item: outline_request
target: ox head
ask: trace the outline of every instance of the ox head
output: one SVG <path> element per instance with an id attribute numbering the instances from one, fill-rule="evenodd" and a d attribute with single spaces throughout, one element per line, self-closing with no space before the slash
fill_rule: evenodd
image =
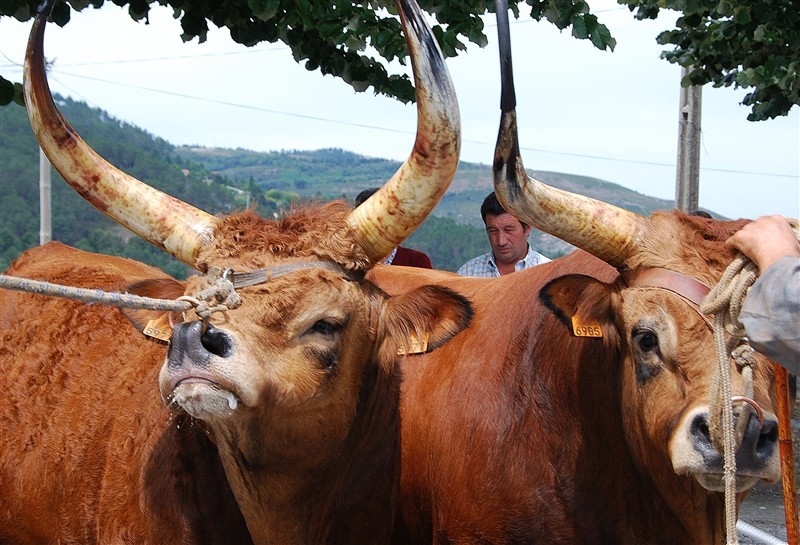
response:
<path id="1" fill-rule="evenodd" d="M 624 432 L 635 463 L 657 478 L 663 488 L 675 487 L 676 475 L 689 475 L 708 491 L 723 491 L 723 454 L 712 439 L 716 410 L 712 393 L 717 363 L 711 317 L 699 312 L 700 303 L 735 255 L 723 246 L 725 241 L 743 222 L 721 222 L 687 216 L 679 212 L 658 212 L 646 218 L 603 202 L 550 187 L 527 175 L 520 156 L 506 3 L 498 0 L 497 7 L 502 79 L 501 121 L 494 159 L 494 184 L 499 199 L 509 211 L 530 225 L 562 239 L 598 257 L 620 273 L 614 283 L 605 283 L 587 276 L 571 275 L 552 281 L 542 292 L 543 299 L 565 322 L 572 334 L 603 337 L 593 342 L 604 344 L 604 352 L 617 355 Z M 773 363 L 757 354 L 752 380 L 731 357 L 732 399 L 722 402 L 735 403 L 734 416 L 739 433 L 736 446 L 737 490 L 745 491 L 759 480 L 775 481 L 779 476 L 776 418 L 773 413 Z M 690 480 L 679 485 L 691 490 Z"/>
<path id="2" fill-rule="evenodd" d="M 159 380 L 163 399 L 203 421 L 218 445 L 238 498 L 242 489 L 253 491 L 253 471 L 291 469 L 282 484 L 318 477 L 340 460 L 358 457 L 351 449 L 378 450 L 394 444 L 377 445 L 396 424 L 397 377 L 393 364 L 398 354 L 423 341 L 430 351 L 468 325 L 471 313 L 469 302 L 449 290 L 429 286 L 393 299 L 364 280 L 365 271 L 384 257 L 421 223 L 448 187 L 457 167 L 460 144 L 459 114 L 454 91 L 437 44 L 414 0 L 399 0 L 398 6 L 412 61 L 416 87 L 418 130 L 411 155 L 383 188 L 355 210 L 342 201 L 301 210 L 279 221 L 267 221 L 248 211 L 219 219 L 137 181 L 100 157 L 76 134 L 55 106 L 46 79 L 42 44 L 48 9 L 38 15 L 30 37 L 25 70 L 25 95 L 31 124 L 43 150 L 68 183 L 97 208 L 128 229 L 206 274 L 190 278 L 185 284 L 171 281 L 147 282 L 133 288 L 138 294 L 170 298 L 187 295 L 224 305 L 199 316 L 172 316 L 176 324 Z M 259 492 L 289 501 L 288 485 Z M 349 471 L 367 484 L 372 476 L 354 461 Z M 258 518 L 242 506 L 249 525 Z M 137 313 L 132 319 L 141 324 L 147 313 Z M 354 445 L 353 440 L 376 443 L 369 447 Z"/>

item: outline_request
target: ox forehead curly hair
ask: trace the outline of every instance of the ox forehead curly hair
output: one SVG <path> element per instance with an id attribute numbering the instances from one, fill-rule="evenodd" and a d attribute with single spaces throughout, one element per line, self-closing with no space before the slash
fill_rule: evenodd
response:
<path id="1" fill-rule="evenodd" d="M 222 218 L 218 224 L 214 243 L 198 252 L 198 262 L 202 268 L 203 264 L 229 262 L 231 267 L 260 268 L 271 260 L 291 258 L 326 259 L 339 264 L 352 271 L 364 269 L 369 260 L 352 230 L 347 229 L 346 219 L 352 210 L 347 202 L 341 200 L 318 204 L 309 204 L 293 207 L 289 214 L 275 221 L 265 219 L 250 211 L 235 213 Z"/>

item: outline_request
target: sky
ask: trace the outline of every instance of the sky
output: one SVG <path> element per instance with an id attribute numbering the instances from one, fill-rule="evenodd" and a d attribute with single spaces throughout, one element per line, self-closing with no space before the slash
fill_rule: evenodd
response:
<path id="1" fill-rule="evenodd" d="M 360 94 L 339 79 L 306 70 L 283 44 L 261 44 L 250 49 L 232 42 L 226 29 L 211 29 L 206 43 L 180 41 L 180 27 L 169 8 L 152 6 L 149 25 L 132 21 L 125 11 L 107 1 L 101 10 L 87 8 L 74 16 L 64 29 L 48 24 L 45 40 L 45 56 L 55 62 L 49 77 L 52 91 L 75 98 L 177 145 L 195 145 L 268 151 L 340 148 L 370 157 L 404 160 L 411 151 L 416 127 L 416 108 L 368 91 Z M 510 21 L 522 160 L 529 170 L 555 171 L 595 177 L 659 198 L 674 200 L 680 100 L 680 68 L 658 58 L 663 48 L 655 42 L 658 33 L 671 28 L 676 15 L 669 13 L 655 21 L 636 21 L 631 13 L 611 0 L 589 0 L 593 11 L 610 29 L 617 41 L 615 52 L 603 52 L 546 22 L 534 22 L 526 15 Z M 704 86 L 702 94 L 699 206 L 728 218 L 753 218 L 771 213 L 800 218 L 800 107 L 795 106 L 788 116 L 757 123 L 747 121 L 748 108 L 740 104 L 747 90 Z M 446 61 L 457 92 L 462 120 L 462 161 L 491 165 L 499 121 L 499 71 L 496 29 L 493 18 L 486 17 L 488 44 L 484 49 L 470 43 L 466 53 Z M 20 81 L 29 25 L 6 17 L 0 19 L 0 73 L 9 80 Z"/>

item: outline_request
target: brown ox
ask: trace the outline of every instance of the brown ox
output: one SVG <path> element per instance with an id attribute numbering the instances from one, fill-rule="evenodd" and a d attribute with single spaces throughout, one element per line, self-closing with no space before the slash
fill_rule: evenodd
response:
<path id="1" fill-rule="evenodd" d="M 387 292 L 398 294 L 432 280 L 469 297 L 476 313 L 469 328 L 435 353 L 408 357 L 404 362 L 401 392 L 402 454 L 401 497 L 405 531 L 397 543 L 688 545 L 718 545 L 725 542 L 723 457 L 711 439 L 712 384 L 717 366 L 711 318 L 700 313 L 698 303 L 734 256 L 723 243 L 743 222 L 720 222 L 664 212 L 645 218 L 597 201 L 550 188 L 526 175 L 519 154 L 507 38 L 507 18 L 500 17 L 502 64 L 504 68 L 502 122 L 495 158 L 495 186 L 506 208 L 525 221 L 596 255 L 580 251 L 542 266 L 494 279 L 457 278 L 383 268 L 371 270 L 370 277 Z M 749 394 L 743 376 L 731 360 L 732 396 L 751 396 L 763 411 L 763 424 L 746 403 L 735 403 L 735 421 L 745 429 L 736 446 L 736 505 L 756 482 L 777 480 L 779 473 L 772 362 L 758 356 Z"/>
<path id="2" fill-rule="evenodd" d="M 185 294 L 198 298 L 196 314 L 177 315 L 169 347 L 138 333 L 157 312 L 128 309 L 129 322 L 117 308 L 6 291 L 0 293 L 2 344 L 0 348 L 0 543 L 151 543 L 369 544 L 387 542 L 393 529 L 399 474 L 397 353 L 419 339 L 428 338 L 428 350 L 436 348 L 469 324 L 470 306 L 462 296 L 432 285 L 391 298 L 364 279 L 364 272 L 404 239 L 439 200 L 455 172 L 459 147 L 458 113 L 451 84 L 433 36 L 412 0 L 398 3 L 414 67 L 419 115 L 417 141 L 410 157 L 378 193 L 354 211 L 342 201 L 298 212 L 278 222 L 267 221 L 247 212 L 216 219 L 132 179 L 97 156 L 60 115 L 47 88 L 42 50 L 46 11 L 34 23 L 26 62 L 25 89 L 31 123 L 43 149 L 64 178 L 93 204 L 126 227 L 204 273 L 181 283 L 134 261 L 85 253 L 54 243 L 27 252 L 10 267 L 9 274 L 61 284 L 172 299 Z"/>

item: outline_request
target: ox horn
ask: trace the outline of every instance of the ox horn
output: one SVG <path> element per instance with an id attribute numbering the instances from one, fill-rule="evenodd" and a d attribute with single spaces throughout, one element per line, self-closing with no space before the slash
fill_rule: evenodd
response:
<path id="1" fill-rule="evenodd" d="M 551 187 L 527 175 L 520 155 L 512 65 L 507 0 L 496 0 L 501 72 L 501 122 L 495 151 L 493 167 L 495 191 L 504 208 L 524 222 L 589 252 L 617 268 L 624 268 L 626 261 L 638 247 L 646 225 L 646 219 L 634 213 L 597 200 Z"/>
<path id="2" fill-rule="evenodd" d="M 446 191 L 456 172 L 460 150 L 460 118 L 455 92 L 440 49 L 415 0 L 398 0 L 397 4 L 410 54 L 415 81 L 418 122 L 415 144 L 410 156 L 386 184 L 351 213 L 348 221 L 362 248 L 375 263 L 387 255 L 416 229 L 433 209 Z"/>
<path id="3" fill-rule="evenodd" d="M 73 189 L 96 208 L 121 225 L 191 266 L 196 266 L 196 254 L 201 247 L 211 242 L 217 221 L 215 217 L 186 203 L 157 190 L 119 170 L 97 154 L 73 129 L 55 106 L 46 76 L 43 45 L 45 23 L 54 2 L 41 6 L 33 24 L 27 49 L 24 72 L 24 96 L 31 125 L 42 149 L 56 169 Z"/>

